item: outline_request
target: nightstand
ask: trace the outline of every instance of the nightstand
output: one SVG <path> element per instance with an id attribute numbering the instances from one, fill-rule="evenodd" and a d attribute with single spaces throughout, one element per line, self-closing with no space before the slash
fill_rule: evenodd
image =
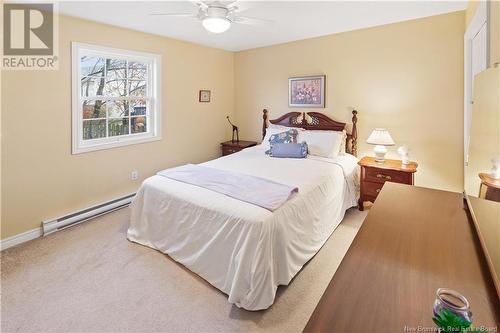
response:
<path id="1" fill-rule="evenodd" d="M 240 151 L 243 149 L 257 145 L 257 142 L 251 141 L 245 141 L 241 140 L 237 142 L 228 141 L 221 143 L 222 152 L 222 156 L 224 156 L 232 154 Z"/>
<path id="2" fill-rule="evenodd" d="M 361 167 L 360 190 L 360 197 L 358 203 L 358 207 L 361 212 L 364 208 L 362 204 L 366 201 L 374 202 L 383 186 L 385 182 L 392 182 L 411 185 L 414 185 L 414 174 L 417 170 L 418 163 L 412 162 L 407 165 L 403 165 L 400 160 L 394 160 L 386 159 L 384 163 L 375 162 L 375 157 L 363 157 L 358 163 Z"/>
<path id="3" fill-rule="evenodd" d="M 500 202 L 500 179 L 496 179 L 492 178 L 489 174 L 485 173 L 478 173 L 481 180 L 479 195 L 479 197 L 489 200 Z"/>

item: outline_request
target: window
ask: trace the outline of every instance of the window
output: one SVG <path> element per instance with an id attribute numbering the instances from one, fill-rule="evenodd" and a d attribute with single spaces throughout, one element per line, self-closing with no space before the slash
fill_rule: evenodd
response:
<path id="1" fill-rule="evenodd" d="M 73 67 L 73 104 L 72 108 L 73 136 L 73 154 L 157 140 L 161 139 L 160 126 L 160 56 L 156 55 L 136 52 L 78 43 L 73 43 L 72 47 Z"/>

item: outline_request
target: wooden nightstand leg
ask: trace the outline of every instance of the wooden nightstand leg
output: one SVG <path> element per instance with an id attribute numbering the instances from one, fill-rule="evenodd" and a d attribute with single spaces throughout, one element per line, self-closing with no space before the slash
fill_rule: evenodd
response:
<path id="1" fill-rule="evenodd" d="M 358 201 L 358 209 L 361 211 L 365 210 L 364 209 L 364 201 L 360 198 Z"/>

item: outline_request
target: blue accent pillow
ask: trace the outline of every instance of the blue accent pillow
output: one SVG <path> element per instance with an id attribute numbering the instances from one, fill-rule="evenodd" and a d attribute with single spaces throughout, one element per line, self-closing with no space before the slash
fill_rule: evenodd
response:
<path id="1" fill-rule="evenodd" d="M 288 130 L 288 131 L 271 135 L 269 139 L 270 147 L 272 147 L 274 143 L 275 144 L 282 143 L 297 143 L 298 130 L 294 129 L 293 129 Z M 271 148 L 264 153 L 266 154 L 270 154 Z"/>
<path id="2" fill-rule="evenodd" d="M 308 149 L 306 141 L 301 143 L 280 143 L 272 144 L 270 150 L 270 157 L 287 158 L 307 158 Z"/>

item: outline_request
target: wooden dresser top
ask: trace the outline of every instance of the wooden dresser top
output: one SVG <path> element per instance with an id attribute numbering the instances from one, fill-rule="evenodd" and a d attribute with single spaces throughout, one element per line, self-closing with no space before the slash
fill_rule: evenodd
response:
<path id="1" fill-rule="evenodd" d="M 496 188 L 500 189 L 500 179 L 495 179 L 488 174 L 486 173 L 479 173 L 479 177 L 480 177 L 482 183 L 487 186 Z"/>
<path id="2" fill-rule="evenodd" d="M 365 156 L 357 163 L 361 166 L 368 167 L 376 167 L 374 168 L 393 170 L 406 172 L 413 173 L 417 171 L 418 164 L 415 162 L 411 162 L 407 165 L 403 165 L 400 160 L 387 159 L 382 163 L 376 162 L 374 157 Z"/>
<path id="3" fill-rule="evenodd" d="M 240 140 L 237 142 L 233 142 L 230 140 L 231 141 L 222 142 L 221 145 L 226 146 L 237 147 L 241 147 L 245 148 L 257 145 L 257 142 L 253 141 L 250 141 Z"/>
<path id="4" fill-rule="evenodd" d="M 495 326 L 499 324 L 500 306 L 489 271 L 473 226 L 468 219 L 461 194 L 387 182 L 380 194 L 311 317 L 304 332 L 404 332 L 405 328 L 434 327 L 432 310 L 438 288 L 449 288 L 457 291 L 468 297 L 473 315 L 473 325 Z"/>

